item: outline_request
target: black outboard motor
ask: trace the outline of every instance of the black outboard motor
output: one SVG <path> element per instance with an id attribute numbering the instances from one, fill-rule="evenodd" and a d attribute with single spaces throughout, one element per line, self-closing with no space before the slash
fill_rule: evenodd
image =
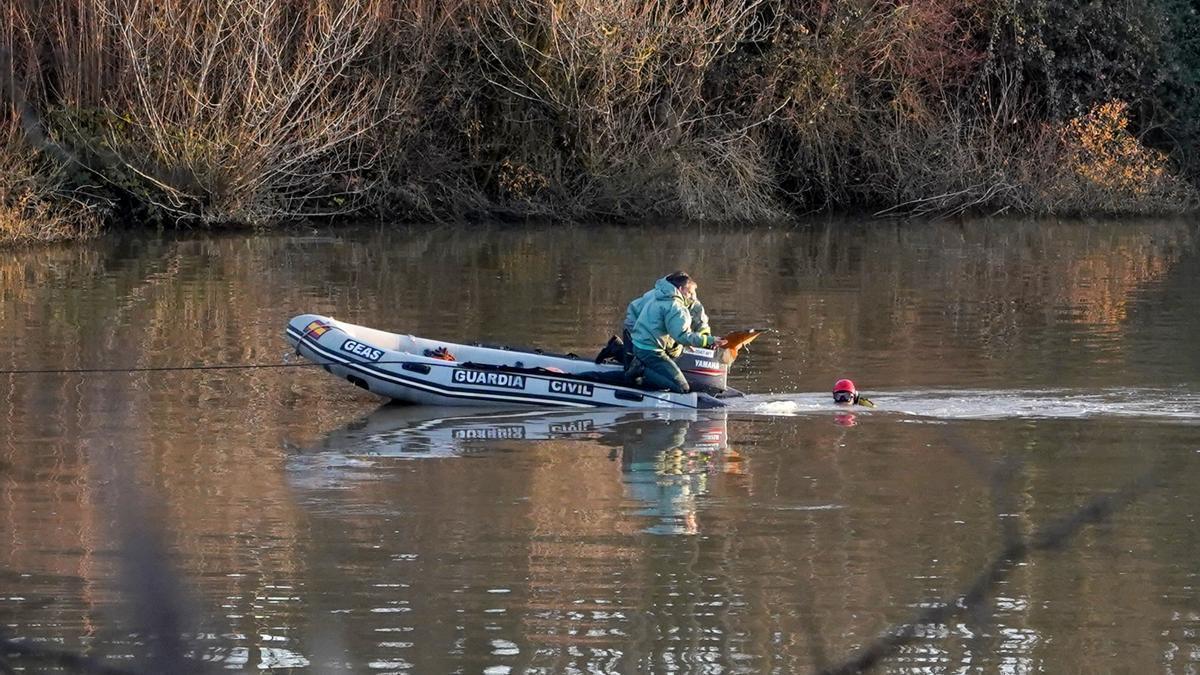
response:
<path id="1" fill-rule="evenodd" d="M 727 380 L 729 365 L 720 358 L 719 350 L 687 347 L 676 361 L 689 385 L 694 391 L 712 394 L 719 394 L 724 392 L 728 389 Z"/>

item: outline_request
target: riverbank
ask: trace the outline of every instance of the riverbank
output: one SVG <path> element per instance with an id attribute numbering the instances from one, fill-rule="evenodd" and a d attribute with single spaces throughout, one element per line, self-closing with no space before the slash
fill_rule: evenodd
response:
<path id="1" fill-rule="evenodd" d="M 752 222 L 852 209 L 893 218 L 971 214 L 1090 215 L 1180 214 L 1196 209 L 1200 120 L 1200 45 L 1183 39 L 1200 21 L 1178 0 L 1084 8 L 1056 0 L 1037 2 L 918 0 L 909 3 L 805 2 L 788 4 L 703 2 L 672 10 L 662 3 L 522 0 L 394 6 L 382 0 L 274 2 L 253 0 L 224 7 L 170 0 L 147 7 L 121 0 L 73 1 L 47 8 L 15 5 L 0 13 L 0 65 L 5 101 L 0 118 L 0 241 L 84 238 L 120 222 L 152 227 L 254 227 L 379 217 L 394 220 L 536 219 L 641 222 L 651 219 Z"/>

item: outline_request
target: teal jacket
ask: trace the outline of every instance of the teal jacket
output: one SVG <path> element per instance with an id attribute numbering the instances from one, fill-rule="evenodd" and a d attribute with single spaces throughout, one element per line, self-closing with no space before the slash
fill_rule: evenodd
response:
<path id="1" fill-rule="evenodd" d="M 632 335 L 634 327 L 642 309 L 659 291 L 657 286 L 631 302 L 628 306 L 623 326 Z M 689 305 L 685 297 L 684 302 L 688 307 L 694 332 L 707 335 L 711 332 L 708 315 L 699 299 L 692 300 Z"/>
<path id="2" fill-rule="evenodd" d="M 631 331 L 631 337 L 635 348 L 650 351 L 665 351 L 673 347 L 675 343 L 704 348 L 714 345 L 716 340 L 713 336 L 691 331 L 692 319 L 686 300 L 675 286 L 663 278 L 656 282 L 650 298 L 644 302 Z"/>

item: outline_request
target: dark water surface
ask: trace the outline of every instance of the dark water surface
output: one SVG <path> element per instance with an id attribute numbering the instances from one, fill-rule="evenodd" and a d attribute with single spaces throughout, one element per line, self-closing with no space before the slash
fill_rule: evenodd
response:
<path id="1" fill-rule="evenodd" d="M 736 363 L 731 384 L 752 394 L 726 412 L 680 416 L 616 410 L 594 412 L 381 408 L 374 397 L 313 368 L 90 374 L 0 374 L 0 631 L 29 645 L 88 654 L 119 666 L 155 670 L 148 656 L 170 652 L 145 629 L 149 607 L 178 601 L 182 650 L 211 668 L 378 672 L 804 672 L 840 663 L 892 626 L 966 590 L 1013 535 L 1028 536 L 1098 495 L 1114 493 L 1150 472 L 1153 487 L 1101 525 L 1089 525 L 1057 550 L 1036 551 L 1005 574 L 982 608 L 927 626 L 879 667 L 895 672 L 1196 672 L 1200 667 L 1200 490 L 1200 230 L 1183 222 L 1077 224 L 994 222 L 918 225 L 836 223 L 795 229 L 653 229 L 517 227 L 365 228 L 323 234 L 111 239 L 85 245 L 0 253 L 0 370 L 281 362 L 287 355 L 282 331 L 288 318 L 307 311 L 421 336 L 546 347 L 591 355 L 616 328 L 626 302 L 674 267 L 693 272 L 717 332 L 747 327 L 774 328 Z M 880 407 L 851 414 L 827 403 L 832 381 L 852 376 Z M 9 666 L 40 673 L 47 662 L 11 657 Z"/>

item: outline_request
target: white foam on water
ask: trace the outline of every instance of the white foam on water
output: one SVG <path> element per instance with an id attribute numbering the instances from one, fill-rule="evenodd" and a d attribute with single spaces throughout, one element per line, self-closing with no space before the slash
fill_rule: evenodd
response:
<path id="1" fill-rule="evenodd" d="M 876 405 L 875 409 L 834 404 L 827 393 L 808 393 L 769 395 L 752 395 L 730 401 L 730 412 L 769 416 L 789 416 L 836 413 L 875 414 L 895 414 L 935 420 L 950 419 L 1074 419 L 1098 417 L 1155 418 L 1178 422 L 1200 423 L 1200 393 L 1177 389 L 1121 388 L 1090 391 L 1065 389 L 1047 390 L 978 390 L 944 389 L 913 391 L 870 392 L 869 396 Z"/>

